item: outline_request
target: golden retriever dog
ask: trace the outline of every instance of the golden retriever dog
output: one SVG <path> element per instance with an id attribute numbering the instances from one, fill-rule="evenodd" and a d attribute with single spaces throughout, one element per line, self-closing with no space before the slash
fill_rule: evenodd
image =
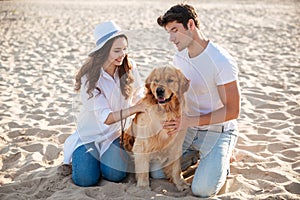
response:
<path id="1" fill-rule="evenodd" d="M 145 84 L 147 91 L 146 96 L 140 101 L 144 101 L 148 106 L 148 112 L 142 113 L 138 113 L 135 117 L 130 127 L 126 131 L 124 138 L 124 145 L 126 150 L 132 151 L 135 162 L 135 169 L 137 182 L 137 186 L 142 188 L 149 189 L 149 181 L 150 161 L 156 160 L 162 164 L 165 174 L 176 186 L 179 191 L 182 191 L 190 186 L 183 178 L 181 174 L 181 167 L 180 160 L 182 153 L 182 145 L 184 141 L 186 130 L 181 131 L 171 135 L 166 133 L 173 130 L 164 129 L 162 123 L 166 121 L 174 120 L 180 117 L 185 107 L 185 102 L 184 93 L 189 89 L 189 80 L 182 74 L 180 70 L 173 67 L 163 67 L 155 68 L 146 79 L 146 84 Z"/>

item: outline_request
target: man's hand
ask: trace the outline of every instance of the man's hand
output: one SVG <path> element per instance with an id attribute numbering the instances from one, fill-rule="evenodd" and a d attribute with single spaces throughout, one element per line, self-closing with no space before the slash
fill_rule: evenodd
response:
<path id="1" fill-rule="evenodd" d="M 182 130 L 186 130 L 187 128 L 191 126 L 195 126 L 197 123 L 196 124 L 192 123 L 196 120 L 195 119 L 194 117 L 190 117 L 184 114 L 181 117 L 177 118 L 174 120 L 169 121 L 165 121 L 162 128 L 172 130 L 167 133 L 168 135 L 172 135 Z"/>

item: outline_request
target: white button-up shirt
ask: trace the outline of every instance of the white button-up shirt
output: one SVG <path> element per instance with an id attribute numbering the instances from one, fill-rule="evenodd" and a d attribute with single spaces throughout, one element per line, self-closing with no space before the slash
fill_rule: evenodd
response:
<path id="1" fill-rule="evenodd" d="M 71 161 L 72 155 L 76 148 L 84 144 L 94 142 L 101 156 L 108 148 L 111 144 L 120 134 L 121 125 L 119 121 L 108 126 L 104 123 L 111 112 L 118 111 L 122 109 L 125 109 L 133 105 L 144 96 L 144 85 L 141 80 L 135 62 L 131 61 L 133 66 L 132 71 L 134 77 L 133 90 L 133 95 L 127 99 L 122 95 L 120 88 L 120 80 L 118 76 L 117 69 L 113 79 L 112 77 L 101 68 L 100 77 L 96 85 L 101 91 L 100 95 L 98 89 L 93 91 L 94 96 L 89 99 L 89 95 L 87 93 L 86 76 L 83 76 L 81 81 L 82 83 L 80 93 L 82 105 L 77 121 L 77 128 L 75 132 L 67 138 L 64 144 L 64 164 L 69 164 Z"/>

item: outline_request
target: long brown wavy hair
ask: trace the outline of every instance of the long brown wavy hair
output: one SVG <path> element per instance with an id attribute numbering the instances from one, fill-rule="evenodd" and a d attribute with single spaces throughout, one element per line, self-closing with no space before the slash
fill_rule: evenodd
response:
<path id="1" fill-rule="evenodd" d="M 118 38 L 123 37 L 128 41 L 127 37 L 124 35 L 119 35 L 107 41 L 103 47 L 92 54 L 91 54 L 87 60 L 79 70 L 75 77 L 75 91 L 79 91 L 81 87 L 81 78 L 86 74 L 87 78 L 85 85 L 88 85 L 86 92 L 89 94 L 89 98 L 93 98 L 93 92 L 95 89 L 99 92 L 97 95 L 101 94 L 101 89 L 95 86 L 100 76 L 100 72 L 102 67 L 104 63 L 108 58 L 110 51 L 114 41 Z M 131 70 L 132 66 L 128 59 L 128 55 L 126 54 L 121 65 L 117 68 L 120 81 L 120 87 L 122 95 L 127 99 L 131 96 L 132 92 L 132 83 L 134 82 L 134 78 Z"/>

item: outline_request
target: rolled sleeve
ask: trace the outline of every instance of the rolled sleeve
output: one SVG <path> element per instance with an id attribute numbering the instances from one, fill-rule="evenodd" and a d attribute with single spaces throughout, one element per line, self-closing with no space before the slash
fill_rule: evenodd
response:
<path id="1" fill-rule="evenodd" d="M 97 121 L 102 124 L 106 124 L 103 122 L 105 122 L 108 116 L 112 111 L 107 100 L 103 94 L 100 94 L 94 98 L 94 104 L 93 106 L 94 110 L 93 110 L 95 114 Z"/>

